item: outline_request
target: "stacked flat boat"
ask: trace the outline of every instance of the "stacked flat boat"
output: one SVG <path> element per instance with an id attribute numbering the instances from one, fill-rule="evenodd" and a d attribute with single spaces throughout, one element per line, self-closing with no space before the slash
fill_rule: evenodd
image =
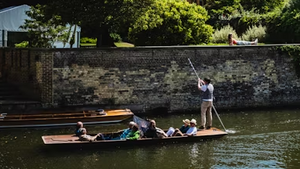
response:
<path id="1" fill-rule="evenodd" d="M 78 112 L 49 113 L 49 112 L 45 113 L 23 114 L 14 114 L 0 113 L 0 128 L 28 127 L 38 127 L 57 126 L 76 125 L 77 121 L 81 121 L 85 124 L 96 124 L 111 123 L 115 123 L 120 122 L 133 117 L 133 114 L 130 109 L 105 110 L 104 110 L 101 109 L 97 110 L 90 110 Z"/>

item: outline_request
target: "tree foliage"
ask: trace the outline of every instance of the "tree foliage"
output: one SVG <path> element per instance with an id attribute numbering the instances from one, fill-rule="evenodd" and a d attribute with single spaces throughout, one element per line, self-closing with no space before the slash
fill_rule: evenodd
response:
<path id="1" fill-rule="evenodd" d="M 211 26 L 205 24 L 208 18 L 206 10 L 202 7 L 195 4 L 191 4 L 185 1 L 179 0 L 156 0 L 152 5 L 148 7 L 144 14 L 139 17 L 129 29 L 129 39 L 134 42 L 135 45 L 181 45 L 194 44 L 207 43 L 210 41 L 213 30 Z"/>
<path id="2" fill-rule="evenodd" d="M 66 37 L 66 27 L 61 25 L 61 20 L 59 16 L 54 16 L 46 21 L 43 12 L 45 6 L 40 5 L 36 5 L 35 7 L 31 6 L 30 11 L 26 11 L 26 14 L 32 19 L 26 19 L 24 24 L 20 28 L 25 30 L 29 32 L 28 33 L 30 39 L 29 43 L 29 47 L 42 48 L 49 48 L 53 47 L 54 42 L 58 41 L 60 40 L 65 41 Z"/>
<path id="3" fill-rule="evenodd" d="M 221 15 L 230 15 L 236 10 L 239 8 L 240 0 L 207 0 L 207 2 L 204 6 L 207 11 L 208 9 L 208 14 L 213 18 L 217 18 Z"/>
<path id="4" fill-rule="evenodd" d="M 287 5 L 285 7 L 280 14 L 276 15 L 272 20 L 269 20 L 268 25 L 268 30 L 269 37 L 268 35 L 268 40 L 275 43 L 291 43 L 300 42 L 300 1 L 298 0 L 290 0 L 290 3 Z"/>
<path id="5" fill-rule="evenodd" d="M 253 9 L 255 9 L 256 12 L 260 13 L 264 13 L 269 12 L 275 9 L 275 8 L 279 8 L 283 7 L 284 3 L 284 0 L 239 0 L 242 2 L 240 2 L 244 9 L 249 11 Z"/>
<path id="6" fill-rule="evenodd" d="M 86 28 L 91 32 L 94 32 L 94 35 L 97 39 L 97 46 L 114 46 L 110 33 L 127 32 L 128 28 L 130 24 L 134 19 L 136 17 L 140 15 L 140 11 L 147 5 L 151 4 L 152 0 L 100 0 L 62 0 L 52 0 L 47 6 L 46 15 L 51 17 L 52 14 L 59 15 L 65 23 L 76 24 Z"/>

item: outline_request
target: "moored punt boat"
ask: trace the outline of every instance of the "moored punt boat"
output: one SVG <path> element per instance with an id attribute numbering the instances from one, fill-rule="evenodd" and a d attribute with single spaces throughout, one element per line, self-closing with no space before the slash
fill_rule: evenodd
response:
<path id="1" fill-rule="evenodd" d="M 102 110 L 97 111 L 93 110 L 79 112 L 61 113 L 52 113 L 30 114 L 8 114 L 4 113 L 0 114 L 0 128 L 28 127 L 36 127 L 57 126 L 72 125 L 76 125 L 77 121 L 81 121 L 85 124 L 90 124 L 113 123 L 119 122 L 133 117 L 133 114 L 130 109 L 105 110 L 100 109 Z"/>
<path id="2" fill-rule="evenodd" d="M 141 138 L 137 140 L 102 140 L 90 142 L 88 141 L 79 141 L 77 136 L 73 135 L 54 135 L 42 136 L 42 139 L 45 145 L 52 146 L 57 146 L 65 148 L 70 147 L 76 146 L 81 147 L 81 146 L 88 147 L 102 146 L 105 147 L 116 146 L 131 145 L 135 145 L 146 144 L 146 145 L 154 143 L 174 142 L 193 141 L 201 141 L 201 140 L 217 138 L 227 135 L 227 132 L 225 132 L 219 129 L 212 127 L 211 129 L 207 130 L 201 130 L 197 131 L 197 135 L 195 136 L 176 136 L 164 138 L 158 139 L 160 138 L 151 139 L 153 138 Z M 109 133 L 112 134 L 119 134 L 117 133 Z M 107 132 L 103 134 L 107 135 Z"/>

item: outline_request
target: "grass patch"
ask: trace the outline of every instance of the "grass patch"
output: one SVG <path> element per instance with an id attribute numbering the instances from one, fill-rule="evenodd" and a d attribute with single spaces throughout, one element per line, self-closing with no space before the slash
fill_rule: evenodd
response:
<path id="1" fill-rule="evenodd" d="M 228 43 L 209 43 L 207 44 L 191 45 L 189 46 L 229 46 Z M 129 43 L 125 42 L 115 42 L 116 47 L 134 47 L 134 44 Z M 96 47 L 96 44 L 92 43 L 81 43 L 80 46 L 83 47 Z M 264 43 L 258 43 L 258 45 L 264 45 Z"/>
<path id="2" fill-rule="evenodd" d="M 96 47 L 96 43 L 81 43 L 80 46 L 85 47 Z"/>
<path id="3" fill-rule="evenodd" d="M 125 42 L 115 42 L 115 45 L 118 47 L 134 47 L 134 44 L 129 43 Z"/>
<path id="4" fill-rule="evenodd" d="M 198 46 L 229 46 L 229 44 L 227 43 L 207 43 L 209 44 L 205 44 L 195 45 Z M 251 46 L 249 45 L 233 45 L 236 46 Z M 258 45 L 266 45 L 263 43 L 258 43 Z"/>
<path id="5" fill-rule="evenodd" d="M 124 42 L 115 42 L 114 45 L 115 43 L 116 47 L 134 47 L 134 45 L 130 43 Z M 81 43 L 80 46 L 83 47 L 96 47 L 96 43 Z"/>

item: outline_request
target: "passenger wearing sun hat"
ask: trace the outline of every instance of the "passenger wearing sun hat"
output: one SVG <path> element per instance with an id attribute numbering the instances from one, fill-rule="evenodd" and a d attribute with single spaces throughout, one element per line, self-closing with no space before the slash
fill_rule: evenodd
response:
<path id="1" fill-rule="evenodd" d="M 169 128 L 166 134 L 167 134 L 168 137 L 175 136 L 183 136 L 183 134 L 187 132 L 190 127 L 190 121 L 189 119 L 185 119 L 183 120 L 182 120 L 184 124 L 182 125 L 180 129 L 177 128 L 175 129 L 172 127 Z"/>
<path id="2" fill-rule="evenodd" d="M 190 120 L 188 119 L 184 119 L 186 120 L 183 120 L 184 126 L 183 124 L 179 130 L 183 133 L 186 133 L 190 127 Z"/>
<path id="3" fill-rule="evenodd" d="M 192 119 L 190 122 L 190 128 L 189 129 L 184 135 L 188 136 L 192 136 L 197 134 L 197 128 L 196 127 L 197 123 L 195 119 Z"/>

